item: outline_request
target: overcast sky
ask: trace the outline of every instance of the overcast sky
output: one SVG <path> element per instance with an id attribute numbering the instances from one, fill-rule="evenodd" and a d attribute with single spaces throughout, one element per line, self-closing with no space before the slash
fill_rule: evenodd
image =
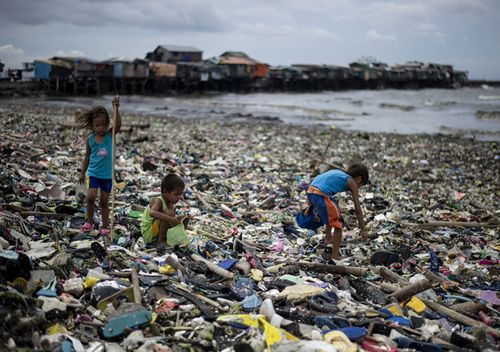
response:
<path id="1" fill-rule="evenodd" d="M 244 51 L 253 58 L 273 65 L 303 63 L 346 65 L 360 57 L 369 55 L 389 64 L 402 63 L 412 60 L 453 64 L 456 69 L 468 70 L 471 78 L 500 79 L 500 0 L 252 0 L 123 0 L 119 1 L 93 0 L 0 0 L 0 61 L 8 66 L 19 67 L 21 62 L 61 55 L 83 56 L 94 59 L 102 60 L 112 57 L 142 58 L 159 44 L 194 45 L 204 51 L 204 58 L 215 56 L 229 50 Z"/>

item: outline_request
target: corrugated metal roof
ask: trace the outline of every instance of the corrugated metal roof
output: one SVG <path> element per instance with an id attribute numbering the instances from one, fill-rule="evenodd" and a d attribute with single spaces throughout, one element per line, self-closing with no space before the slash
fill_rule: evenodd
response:
<path id="1" fill-rule="evenodd" d="M 190 46 L 170 45 L 161 45 L 158 47 L 160 47 L 169 51 L 176 52 L 201 52 L 203 51 L 195 47 Z"/>
<path id="2" fill-rule="evenodd" d="M 219 64 L 224 64 L 243 65 L 256 65 L 256 61 L 247 58 L 239 57 L 223 56 L 225 57 L 220 57 L 219 62 Z"/>
<path id="3" fill-rule="evenodd" d="M 54 66 L 62 67 L 67 69 L 71 69 L 72 65 L 69 62 L 57 59 L 36 59 L 38 60 L 34 60 L 34 62 L 40 62 L 48 64 Z"/>
<path id="4" fill-rule="evenodd" d="M 222 54 L 221 53 L 221 57 L 235 57 L 251 59 L 248 55 L 243 52 L 237 51 L 227 51 Z"/>

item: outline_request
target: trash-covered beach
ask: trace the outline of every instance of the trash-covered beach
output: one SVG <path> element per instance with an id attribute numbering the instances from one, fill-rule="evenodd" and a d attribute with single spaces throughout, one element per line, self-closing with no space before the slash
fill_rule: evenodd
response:
<path id="1" fill-rule="evenodd" d="M 451 135 L 406 135 L 346 131 L 323 125 L 297 126 L 270 119 L 180 119 L 170 116 L 123 113 L 123 127 L 117 141 L 115 227 L 111 244 L 96 235 L 78 232 L 84 221 L 85 205 L 77 180 L 83 155 L 85 132 L 74 126 L 75 107 L 31 104 L 27 101 L 6 100 L 1 103 L 0 237 L 0 349 L 59 351 L 385 351 L 499 350 L 500 329 L 499 186 L 500 155 L 497 142 L 476 141 Z M 314 175 L 334 167 L 344 168 L 356 160 L 368 165 L 372 184 L 361 188 L 362 205 L 371 241 L 361 241 L 350 196 L 338 198 L 346 224 L 341 250 L 345 259 L 332 264 L 325 261 L 319 248 L 324 230 L 315 233 L 297 227 L 294 217 L 306 201 L 305 192 Z M 186 239 L 171 237 L 167 254 L 158 257 L 155 249 L 146 247 L 140 235 L 140 217 L 150 198 L 159 194 L 161 177 L 170 171 L 181 175 L 186 183 L 185 200 L 177 210 L 190 215 Z"/>

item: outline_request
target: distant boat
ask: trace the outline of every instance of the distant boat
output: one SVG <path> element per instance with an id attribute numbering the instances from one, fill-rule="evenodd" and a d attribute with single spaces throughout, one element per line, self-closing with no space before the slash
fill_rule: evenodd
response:
<path id="1" fill-rule="evenodd" d="M 481 95 L 477 98 L 480 100 L 500 100 L 500 95 L 493 96 L 487 95 Z"/>

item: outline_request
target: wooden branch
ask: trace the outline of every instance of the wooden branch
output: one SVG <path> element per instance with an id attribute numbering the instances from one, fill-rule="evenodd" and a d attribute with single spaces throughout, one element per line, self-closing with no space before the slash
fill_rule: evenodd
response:
<path id="1" fill-rule="evenodd" d="M 336 274 L 345 275 L 364 276 L 368 270 L 367 268 L 357 267 L 352 267 L 337 265 L 319 264 L 315 263 L 311 263 L 304 261 L 298 261 L 298 265 L 302 268 L 315 271 Z"/>
<path id="2" fill-rule="evenodd" d="M 372 267 L 372 270 L 377 273 L 385 279 L 391 282 L 400 284 L 400 285 L 404 286 L 408 285 L 408 281 L 400 276 L 396 273 L 386 268 L 381 266 L 376 266 L 378 267 Z"/>
<path id="3" fill-rule="evenodd" d="M 40 216 L 59 219 L 64 219 L 69 214 L 60 214 L 49 212 L 28 211 L 27 211 L 21 211 L 20 214 L 22 216 L 25 218 L 29 216 Z"/>
<path id="4" fill-rule="evenodd" d="M 500 227 L 500 223 L 492 222 L 465 222 L 443 221 L 431 221 L 422 224 L 412 223 L 407 223 L 403 225 L 408 226 L 413 226 L 424 229 L 430 228 L 441 227 L 482 227 L 491 228 Z"/>
<path id="5" fill-rule="evenodd" d="M 139 282 L 137 267 L 132 267 L 131 278 L 132 283 L 133 287 L 134 297 L 134 303 L 142 305 L 142 300 Z"/>
<path id="6" fill-rule="evenodd" d="M 407 286 L 402 288 L 391 294 L 391 296 L 401 302 L 406 300 L 417 294 L 426 290 L 433 287 L 432 282 L 426 279 L 422 279 Z"/>
<path id="7" fill-rule="evenodd" d="M 230 272 L 207 260 L 200 256 L 196 254 L 192 254 L 190 258 L 197 262 L 202 262 L 206 264 L 209 270 L 226 279 L 233 279 L 234 275 Z"/>
<path id="8" fill-rule="evenodd" d="M 174 270 L 179 271 L 185 276 L 188 277 L 189 275 L 187 271 L 184 266 L 183 266 L 173 257 L 172 256 L 168 256 L 165 260 L 166 263 L 174 269 Z"/>
<path id="9" fill-rule="evenodd" d="M 174 287 L 188 293 L 190 293 L 194 295 L 199 299 L 204 302 L 222 311 L 226 311 L 228 309 L 226 309 L 217 302 L 210 299 L 202 295 L 195 293 L 191 292 L 190 290 L 183 286 L 178 284 L 174 284 Z"/>
<path id="10" fill-rule="evenodd" d="M 460 303 L 452 305 L 450 308 L 455 311 L 465 313 L 473 314 L 477 314 L 482 310 L 487 310 L 487 308 L 485 304 L 478 302 L 463 302 L 465 303 Z"/>
<path id="11" fill-rule="evenodd" d="M 427 299 L 421 299 L 426 306 L 435 311 L 439 313 L 443 314 L 456 321 L 462 324 L 469 326 L 486 329 L 490 333 L 491 333 L 497 337 L 500 337 L 500 332 L 496 329 L 490 327 L 483 323 L 476 320 L 470 318 L 458 312 L 444 306 L 440 304 Z"/>

